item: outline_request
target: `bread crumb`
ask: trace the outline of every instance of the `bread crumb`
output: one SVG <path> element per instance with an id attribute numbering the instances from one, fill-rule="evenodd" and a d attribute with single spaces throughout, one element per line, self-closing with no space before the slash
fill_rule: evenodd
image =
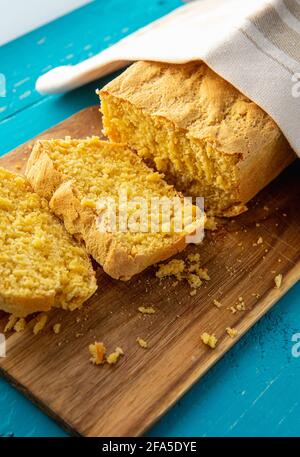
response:
<path id="1" fill-rule="evenodd" d="M 213 302 L 214 306 L 218 307 L 216 308 L 221 308 L 222 306 L 222 305 L 218 300 L 214 299 Z"/>
<path id="2" fill-rule="evenodd" d="M 190 273 L 187 277 L 188 282 L 191 288 L 199 288 L 201 286 L 202 282 L 200 278 L 196 274 L 192 273 Z"/>
<path id="3" fill-rule="evenodd" d="M 246 309 L 246 307 L 244 302 L 241 302 L 236 305 L 236 309 L 239 311 L 245 311 Z"/>
<path id="4" fill-rule="evenodd" d="M 238 311 L 237 310 L 234 306 L 232 306 L 229 308 L 232 313 L 233 314 L 234 314 Z"/>
<path id="5" fill-rule="evenodd" d="M 200 254 L 198 253 L 194 253 L 196 254 L 189 254 L 187 257 L 188 261 L 191 262 L 199 262 L 200 260 Z"/>
<path id="6" fill-rule="evenodd" d="M 282 280 L 283 278 L 282 274 L 277 274 L 279 275 L 275 276 L 274 280 L 276 288 L 280 289 L 278 288 L 280 288 L 282 284 Z"/>
<path id="7" fill-rule="evenodd" d="M 180 274 L 183 273 L 185 266 L 185 262 L 182 260 L 173 259 L 166 264 L 160 264 L 159 267 L 158 271 L 156 272 L 156 276 L 161 279 L 168 276 L 173 276 L 177 277 L 177 275 L 180 279 Z"/>
<path id="8" fill-rule="evenodd" d="M 206 220 L 205 221 L 204 228 L 207 230 L 215 231 L 217 228 L 217 224 L 216 220 L 214 216 L 207 216 Z"/>
<path id="9" fill-rule="evenodd" d="M 139 312 L 143 314 L 154 314 L 156 312 L 154 308 L 152 306 L 148 307 L 140 306 L 138 309 Z"/>
<path id="10" fill-rule="evenodd" d="M 116 364 L 120 356 L 124 355 L 124 351 L 119 347 L 117 347 L 114 352 L 113 352 L 106 357 L 106 359 L 107 363 L 111 365 L 112 364 Z"/>
<path id="11" fill-rule="evenodd" d="M 256 227 L 260 227 L 260 223 L 256 223 Z"/>
<path id="12" fill-rule="evenodd" d="M 16 332 L 20 332 L 24 331 L 26 324 L 26 322 L 24 318 L 19 318 L 21 319 L 18 319 L 14 326 L 15 327 L 13 327 Z"/>
<path id="13" fill-rule="evenodd" d="M 61 323 L 57 323 L 53 325 L 53 331 L 55 334 L 59 334 L 61 330 Z"/>
<path id="14" fill-rule="evenodd" d="M 209 334 L 206 332 L 205 332 L 201 335 L 201 339 L 203 343 L 213 349 L 216 347 L 218 340 L 214 334 Z"/>
<path id="15" fill-rule="evenodd" d="M 197 292 L 196 289 L 192 289 L 194 290 L 190 291 L 190 296 L 195 296 Z"/>
<path id="16" fill-rule="evenodd" d="M 8 319 L 8 321 L 4 329 L 4 333 L 5 333 L 11 330 L 14 326 L 18 320 L 18 317 L 17 317 L 12 314 L 11 314 Z"/>
<path id="17" fill-rule="evenodd" d="M 94 365 L 99 365 L 105 362 L 106 347 L 105 346 L 102 342 L 96 342 L 95 340 L 95 343 L 89 345 L 89 350 L 91 357 L 90 359 L 91 363 L 96 364 Z"/>
<path id="18" fill-rule="evenodd" d="M 263 238 L 260 236 L 257 241 L 257 245 L 259 245 L 263 243 Z"/>
<path id="19" fill-rule="evenodd" d="M 237 336 L 238 332 L 235 328 L 227 327 L 226 330 L 227 334 L 232 338 L 235 338 Z"/>
<path id="20" fill-rule="evenodd" d="M 48 319 L 48 316 L 45 314 L 43 314 L 38 316 L 37 321 L 33 328 L 33 332 L 35 336 L 36 335 L 40 332 L 42 331 L 45 326 Z"/>
<path id="21" fill-rule="evenodd" d="M 145 349 L 148 348 L 148 343 L 143 339 L 139 337 L 136 340 L 137 342 L 140 346 L 141 347 Z"/>

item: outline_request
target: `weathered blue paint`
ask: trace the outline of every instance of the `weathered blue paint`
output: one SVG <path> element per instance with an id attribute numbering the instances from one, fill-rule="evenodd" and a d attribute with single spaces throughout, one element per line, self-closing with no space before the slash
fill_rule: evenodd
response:
<path id="1" fill-rule="evenodd" d="M 292 358 L 292 335 L 300 331 L 299 306 L 300 284 L 297 284 L 224 358 L 173 407 L 148 434 L 152 436 L 244 436 L 275 436 L 300 435 L 300 401 L 299 390 L 300 358 Z M 68 62 L 75 63 L 100 50 L 141 26 L 180 5 L 180 0 L 140 0 L 136 1 L 106 0 L 105 2 L 97 1 L 75 12 L 0 48 L 0 72 L 5 74 L 7 81 L 7 96 L 0 99 L 0 121 L 1 155 L 37 134 L 85 107 L 98 102 L 94 89 L 104 84 L 107 79 L 92 83 L 67 95 L 42 97 L 34 91 L 34 83 L 37 76 L 52 66 Z M 0 436 L 66 436 L 65 432 L 6 382 L 0 378 Z"/>

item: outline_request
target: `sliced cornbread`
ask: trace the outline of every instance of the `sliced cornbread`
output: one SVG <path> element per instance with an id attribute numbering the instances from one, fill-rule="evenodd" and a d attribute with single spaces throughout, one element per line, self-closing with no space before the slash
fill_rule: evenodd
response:
<path id="1" fill-rule="evenodd" d="M 141 61 L 130 66 L 126 71 L 103 88 L 100 93 L 104 132 L 113 141 L 122 142 L 135 149 L 140 156 L 151 166 L 164 173 L 168 182 L 173 183 L 177 189 L 190 196 L 204 196 L 206 208 L 216 215 L 237 215 L 246 209 L 245 204 L 295 159 L 295 155 L 274 121 L 260 108 L 200 61 L 177 65 Z"/>
<path id="2" fill-rule="evenodd" d="M 126 196 L 129 202 L 139 197 L 149 203 L 149 211 L 153 211 L 150 202 L 153 197 L 161 198 L 182 198 L 173 187 L 164 182 L 160 174 L 149 169 L 135 153 L 122 145 L 101 141 L 97 136 L 81 140 L 72 139 L 40 141 L 34 146 L 28 164 L 26 174 L 35 191 L 50 201 L 50 207 L 56 215 L 62 218 L 68 231 L 84 240 L 87 250 L 112 278 L 127 280 L 150 265 L 167 258 L 180 251 L 186 246 L 186 235 L 194 232 L 196 227 L 203 222 L 193 216 L 182 233 L 160 230 L 153 232 L 147 226 L 145 230 L 130 228 L 121 229 L 119 225 L 114 229 L 107 223 L 107 214 L 115 203 L 118 217 L 124 209 L 119 199 L 121 191 Z M 132 210 L 128 210 L 126 225 L 134 210 L 134 206 Z M 175 212 L 172 216 L 171 227 L 178 214 Z"/>
<path id="3" fill-rule="evenodd" d="M 85 251 L 67 232 L 59 220 L 50 212 L 48 202 L 35 193 L 25 178 L 0 168 L 0 309 L 20 317 L 24 317 L 31 313 L 39 311 L 48 311 L 51 307 L 56 306 L 72 310 L 78 307 L 94 293 L 97 287 L 95 277 L 91 263 Z"/>

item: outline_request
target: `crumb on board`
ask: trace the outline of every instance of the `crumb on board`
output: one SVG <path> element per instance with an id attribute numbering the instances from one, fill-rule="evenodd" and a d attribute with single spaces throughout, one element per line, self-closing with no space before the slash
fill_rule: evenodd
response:
<path id="1" fill-rule="evenodd" d="M 235 314 L 237 311 L 237 309 L 233 306 L 232 306 L 229 308 L 232 314 Z"/>
<path id="2" fill-rule="evenodd" d="M 165 264 L 160 264 L 156 273 L 156 276 L 161 279 L 166 277 L 175 276 L 176 282 L 172 284 L 177 284 L 179 281 L 186 280 L 191 288 L 194 289 L 198 288 L 203 284 L 203 280 L 207 281 L 211 280 L 206 269 L 201 267 L 199 263 L 200 261 L 200 257 L 199 253 L 192 253 L 187 256 L 186 260 L 182 260 L 174 259 Z"/>
<path id="3" fill-rule="evenodd" d="M 283 278 L 282 274 L 277 274 L 279 275 L 275 276 L 274 280 L 275 284 L 275 287 L 279 289 L 280 288 L 282 284 L 282 280 Z"/>
<path id="4" fill-rule="evenodd" d="M 259 245 L 263 243 L 263 238 L 260 236 L 257 241 L 257 245 Z"/>
<path id="5" fill-rule="evenodd" d="M 8 320 L 4 329 L 4 333 L 5 333 L 13 329 L 14 326 L 18 320 L 18 317 L 17 317 L 12 314 L 11 314 L 8 319 Z"/>
<path id="6" fill-rule="evenodd" d="M 13 327 L 16 332 L 20 332 L 24 331 L 26 324 L 26 322 L 24 318 L 19 318 L 21 319 L 18 319 L 14 326 L 15 327 Z"/>
<path id="7" fill-rule="evenodd" d="M 140 306 L 138 309 L 139 312 L 143 314 L 153 314 L 155 313 L 155 309 L 151 306 L 148 307 Z"/>
<path id="8" fill-rule="evenodd" d="M 91 363 L 96 364 L 94 365 L 99 365 L 105 362 L 106 347 L 105 346 L 103 342 L 96 342 L 95 340 L 94 344 L 90 344 L 89 346 L 89 350 L 91 357 L 90 359 Z"/>
<path id="9" fill-rule="evenodd" d="M 36 335 L 42 331 L 45 326 L 48 319 L 48 316 L 45 314 L 41 314 L 37 317 L 37 321 L 35 324 L 33 328 L 33 332 L 35 336 Z"/>
<path id="10" fill-rule="evenodd" d="M 148 343 L 143 339 L 139 337 L 138 336 L 136 340 L 140 347 L 146 349 L 148 348 Z"/>
<path id="11" fill-rule="evenodd" d="M 206 220 L 205 221 L 204 228 L 207 230 L 215 231 L 217 228 L 217 222 L 214 216 L 207 216 Z"/>
<path id="12" fill-rule="evenodd" d="M 190 291 L 190 296 L 195 296 L 197 292 L 196 289 L 192 289 L 194 290 Z"/>
<path id="13" fill-rule="evenodd" d="M 213 302 L 214 306 L 215 306 L 220 309 L 222 306 L 222 305 L 218 300 L 214 299 Z"/>
<path id="14" fill-rule="evenodd" d="M 216 347 L 218 340 L 214 334 L 210 334 L 206 332 L 205 332 L 201 335 L 201 339 L 203 343 L 213 349 Z"/>
<path id="15" fill-rule="evenodd" d="M 107 363 L 111 365 L 116 364 L 120 356 L 124 355 L 124 352 L 122 348 L 118 347 L 117 347 L 114 352 L 113 352 L 106 357 L 106 359 Z"/>
<path id="16" fill-rule="evenodd" d="M 53 331 L 55 334 L 59 334 L 61 330 L 61 323 L 57 323 L 53 325 Z"/>
<path id="17" fill-rule="evenodd" d="M 232 338 L 235 338 L 237 336 L 238 332 L 235 328 L 227 327 L 226 330 L 227 334 Z"/>

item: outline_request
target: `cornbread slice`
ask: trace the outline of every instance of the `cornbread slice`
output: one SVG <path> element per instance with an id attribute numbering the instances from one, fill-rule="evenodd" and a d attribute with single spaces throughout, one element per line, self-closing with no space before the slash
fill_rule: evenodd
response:
<path id="1" fill-rule="evenodd" d="M 48 311 L 53 305 L 72 310 L 78 307 L 94 293 L 97 287 L 95 277 L 90 260 L 84 250 L 67 232 L 59 220 L 50 213 L 47 201 L 34 193 L 26 179 L 0 167 L 0 309 L 19 317 L 24 317 L 31 313 L 41 311 Z"/>
<path id="2" fill-rule="evenodd" d="M 79 140 L 73 139 L 40 141 L 34 146 L 28 164 L 26 174 L 35 191 L 50 201 L 50 206 L 55 214 L 63 219 L 68 231 L 84 240 L 87 250 L 112 278 L 127 280 L 150 265 L 167 258 L 180 251 L 186 246 L 185 234 L 193 233 L 200 221 L 193 220 L 184 233 L 166 232 L 160 228 L 159 232 L 126 230 L 121 230 L 118 225 L 114 231 L 105 221 L 110 208 L 115 202 L 118 215 L 124 210 L 119 201 L 119 191 L 126 193 L 129 202 L 136 198 L 142 198 L 150 204 L 151 197 L 183 198 L 172 187 L 164 182 L 160 174 L 150 170 L 136 154 L 122 145 L 102 141 L 97 137 Z M 113 199 L 113 203 L 105 203 L 105 199 Z M 172 217 L 172 224 L 177 216 L 176 211 Z M 128 219 L 132 214 L 128 210 Z"/>
<path id="3" fill-rule="evenodd" d="M 264 111 L 215 73 L 204 62 L 193 62 L 185 64 L 169 64 L 141 61 L 132 65 L 123 73 L 99 91 L 103 116 L 104 131 L 110 140 L 124 143 L 136 150 L 140 157 L 157 170 L 164 173 L 168 182 L 173 183 L 177 189 L 190 196 L 201 196 L 205 198 L 205 207 L 213 214 L 223 216 L 237 215 L 247 209 L 245 204 L 259 191 L 280 173 L 296 157 L 276 124 Z"/>

